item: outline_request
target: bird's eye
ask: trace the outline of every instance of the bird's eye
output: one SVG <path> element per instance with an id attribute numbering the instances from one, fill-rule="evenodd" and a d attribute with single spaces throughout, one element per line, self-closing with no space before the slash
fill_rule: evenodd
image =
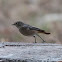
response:
<path id="1" fill-rule="evenodd" d="M 18 24 L 17 22 L 16 24 Z"/>

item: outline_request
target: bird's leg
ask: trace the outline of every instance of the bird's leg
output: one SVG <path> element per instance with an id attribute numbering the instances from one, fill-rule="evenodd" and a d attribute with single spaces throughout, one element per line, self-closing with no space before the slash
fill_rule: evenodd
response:
<path id="1" fill-rule="evenodd" d="M 33 36 L 35 39 L 35 43 L 37 43 L 36 40 L 36 36 L 35 35 Z"/>
<path id="2" fill-rule="evenodd" d="M 42 38 L 37 34 L 35 34 L 43 40 L 43 43 L 46 41 Z"/>

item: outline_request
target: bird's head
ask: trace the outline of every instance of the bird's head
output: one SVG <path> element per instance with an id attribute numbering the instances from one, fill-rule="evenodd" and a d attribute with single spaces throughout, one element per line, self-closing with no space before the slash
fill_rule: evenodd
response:
<path id="1" fill-rule="evenodd" d="M 24 23 L 20 21 L 18 21 L 13 24 L 11 25 L 14 25 L 19 28 L 19 27 L 23 26 Z"/>

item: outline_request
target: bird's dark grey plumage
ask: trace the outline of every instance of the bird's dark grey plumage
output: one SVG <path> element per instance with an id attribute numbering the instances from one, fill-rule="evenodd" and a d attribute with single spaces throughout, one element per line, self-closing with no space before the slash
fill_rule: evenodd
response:
<path id="1" fill-rule="evenodd" d="M 33 36 L 35 38 L 35 42 L 36 44 L 36 39 L 35 35 L 39 36 L 43 41 L 44 43 L 45 41 L 37 34 L 39 33 L 50 34 L 50 33 L 45 32 L 45 31 L 35 27 L 33 27 L 20 21 L 18 21 L 13 24 L 14 25 L 19 29 L 20 33 L 26 36 Z"/>

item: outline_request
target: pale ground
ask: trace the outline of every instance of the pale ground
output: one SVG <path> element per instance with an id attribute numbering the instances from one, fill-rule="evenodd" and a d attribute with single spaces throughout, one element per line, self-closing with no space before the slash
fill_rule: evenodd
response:
<path id="1" fill-rule="evenodd" d="M 17 60 L 26 60 L 27 62 L 41 62 L 41 61 L 49 61 L 50 62 L 50 61 L 62 61 L 62 45 L 61 44 L 51 44 L 49 43 L 49 44 L 45 43 L 44 44 L 43 43 L 37 43 L 35 44 L 35 43 L 14 43 L 12 42 L 12 43 L 10 43 L 8 42 L 8 43 L 4 43 L 4 45 L 9 45 L 4 47 L 3 49 L 2 44 L 0 43 L 0 57 L 2 59 L 3 58 L 3 59 L 11 59 L 12 60 L 12 59 L 17 59 Z M 10 46 L 9 46 L 10 45 Z"/>

